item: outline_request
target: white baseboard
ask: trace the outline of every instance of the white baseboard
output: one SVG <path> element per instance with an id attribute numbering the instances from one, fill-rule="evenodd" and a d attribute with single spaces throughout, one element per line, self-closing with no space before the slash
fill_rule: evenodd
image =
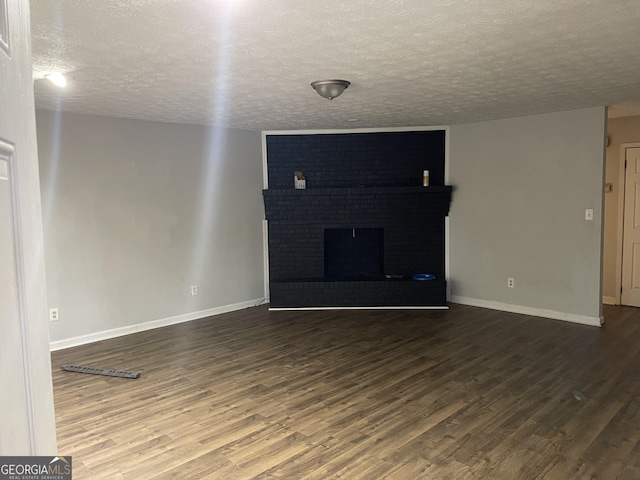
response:
<path id="1" fill-rule="evenodd" d="M 67 339 L 50 342 L 50 351 L 54 351 L 95 342 L 139 332 L 199 319 L 256 306 L 264 303 L 264 297 L 252 300 L 222 306 L 166 318 L 118 328 L 93 333 Z"/>
<path id="2" fill-rule="evenodd" d="M 603 304 L 612 305 L 618 305 L 617 300 L 615 297 L 611 296 L 603 296 Z"/>
<path id="3" fill-rule="evenodd" d="M 586 325 L 600 327 L 605 322 L 602 316 L 598 317 L 594 317 L 569 313 L 546 309 L 509 304 L 498 302 L 453 295 L 450 302 L 461 304 L 521 314 L 547 318 L 571 322 Z"/>
<path id="4" fill-rule="evenodd" d="M 442 306 L 381 306 L 359 307 L 285 307 L 270 307 L 268 311 L 312 311 L 335 310 L 447 310 L 450 308 L 446 305 Z"/>

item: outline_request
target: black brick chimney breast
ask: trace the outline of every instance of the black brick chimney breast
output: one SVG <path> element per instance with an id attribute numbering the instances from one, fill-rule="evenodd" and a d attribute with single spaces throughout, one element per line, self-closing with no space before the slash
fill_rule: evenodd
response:
<path id="1" fill-rule="evenodd" d="M 452 188 L 444 185 L 445 151 L 445 130 L 336 134 L 268 135 L 266 139 L 269 189 L 263 191 L 268 228 L 270 301 L 272 307 L 311 307 L 446 306 L 444 222 L 448 214 Z M 357 255 L 363 258 L 344 258 L 344 269 L 336 258 L 327 263 L 325 238 L 340 230 L 351 230 L 354 236 L 353 245 L 346 244 L 339 248 L 329 247 L 336 255 Z M 301 171 L 306 181 L 306 190 L 295 190 L 293 176 L 296 171 Z M 417 281 L 410 279 L 415 272 L 435 274 L 435 280 Z M 362 234 L 380 238 L 375 245 L 368 247 L 373 240 L 357 240 L 358 228 Z M 422 186 L 423 170 L 429 170 L 429 187 Z M 379 256 L 359 251 L 365 248 L 381 249 Z M 362 265 L 368 259 L 380 262 L 380 266 Z M 341 276 L 335 273 L 348 270 L 350 274 Z"/>

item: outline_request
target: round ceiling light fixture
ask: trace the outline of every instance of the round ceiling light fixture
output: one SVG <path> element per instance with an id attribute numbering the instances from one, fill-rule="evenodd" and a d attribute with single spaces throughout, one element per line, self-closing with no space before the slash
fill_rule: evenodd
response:
<path id="1" fill-rule="evenodd" d="M 331 80 L 321 80 L 312 82 L 311 85 L 319 95 L 330 100 L 339 96 L 343 93 L 350 84 L 350 82 L 345 80 L 340 80 L 335 79 Z"/>

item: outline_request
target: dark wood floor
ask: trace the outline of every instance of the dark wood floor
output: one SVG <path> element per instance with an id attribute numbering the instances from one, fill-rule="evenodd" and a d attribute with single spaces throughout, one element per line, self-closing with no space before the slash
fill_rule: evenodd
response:
<path id="1" fill-rule="evenodd" d="M 608 306 L 605 310 L 606 325 L 602 329 L 470 307 L 453 305 L 450 311 L 375 311 L 275 312 L 259 307 L 52 353 L 59 453 L 73 456 L 74 479 L 332 479 L 640 479 L 640 309 Z M 142 372 L 138 381 L 58 371 L 64 363 Z"/>

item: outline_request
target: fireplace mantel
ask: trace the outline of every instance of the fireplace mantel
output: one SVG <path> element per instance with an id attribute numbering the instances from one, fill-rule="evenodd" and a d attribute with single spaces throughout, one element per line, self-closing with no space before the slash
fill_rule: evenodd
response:
<path id="1" fill-rule="evenodd" d="M 433 187 L 372 187 L 350 188 L 323 188 L 299 190 L 289 189 L 263 190 L 266 219 L 270 222 L 316 224 L 360 228 L 377 225 L 381 223 L 394 223 L 399 218 L 414 215 L 414 221 L 421 221 L 435 216 L 439 218 L 448 216 L 452 186 L 435 186 Z"/>
<path id="2" fill-rule="evenodd" d="M 395 222 L 399 216 L 416 215 L 415 219 L 434 216 L 443 217 L 448 215 L 452 190 L 451 186 L 412 187 L 368 187 L 346 188 L 323 188 L 298 190 L 292 189 L 271 189 L 263 190 L 266 218 L 270 222 L 304 223 L 308 224 L 321 223 L 334 226 L 361 227 L 375 223 Z"/>
<path id="3" fill-rule="evenodd" d="M 343 194 L 345 195 L 382 194 L 386 195 L 395 194 L 401 195 L 408 194 L 430 194 L 446 192 L 451 192 L 453 187 L 449 186 L 389 186 L 385 187 L 381 186 L 361 187 L 351 187 L 347 188 L 343 187 L 326 188 L 286 189 L 267 189 L 262 191 L 264 196 L 313 196 Z"/>

